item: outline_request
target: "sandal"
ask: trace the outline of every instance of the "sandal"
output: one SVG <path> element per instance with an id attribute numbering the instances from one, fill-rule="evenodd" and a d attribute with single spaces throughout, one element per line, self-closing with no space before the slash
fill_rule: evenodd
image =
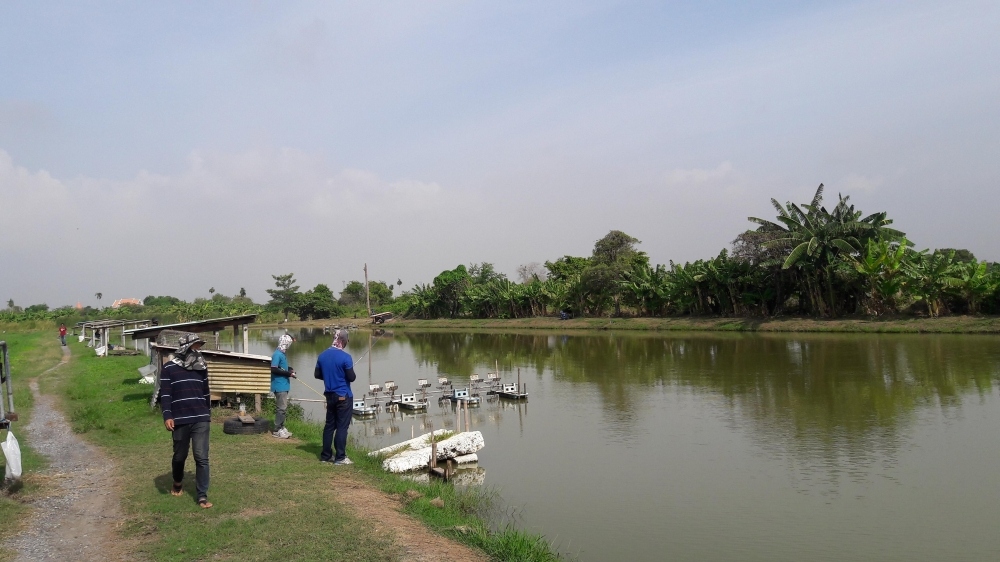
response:
<path id="1" fill-rule="evenodd" d="M 183 486 L 182 484 L 174 483 L 172 487 L 171 494 L 173 496 L 181 496 L 183 493 Z"/>
<path id="2" fill-rule="evenodd" d="M 199 507 L 203 509 L 208 509 L 213 507 L 213 504 L 208 501 L 207 498 L 200 498 L 197 503 L 198 503 Z"/>

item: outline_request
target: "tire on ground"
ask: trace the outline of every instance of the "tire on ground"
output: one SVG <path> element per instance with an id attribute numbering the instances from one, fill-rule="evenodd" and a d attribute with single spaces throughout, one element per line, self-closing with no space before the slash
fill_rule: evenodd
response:
<path id="1" fill-rule="evenodd" d="M 255 417 L 255 424 L 245 424 L 237 418 L 233 417 L 225 420 L 223 424 L 223 432 L 227 434 L 259 434 L 271 431 L 271 420 L 266 418 L 261 418 Z"/>

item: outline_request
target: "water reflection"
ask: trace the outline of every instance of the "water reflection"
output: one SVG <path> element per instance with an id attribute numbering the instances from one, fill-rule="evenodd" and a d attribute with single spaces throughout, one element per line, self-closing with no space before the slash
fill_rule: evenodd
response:
<path id="1" fill-rule="evenodd" d="M 409 379 L 396 364 L 388 374 L 383 364 L 393 346 L 409 348 L 416 368 L 455 378 L 457 384 L 467 383 L 470 375 L 499 367 L 510 382 L 520 368 L 526 381 L 537 380 L 548 372 L 558 382 L 589 385 L 597 389 L 604 412 L 625 437 L 643 423 L 638 416 L 648 395 L 668 389 L 695 393 L 725 403 L 735 425 L 751 427 L 770 446 L 780 443 L 810 454 L 864 456 L 874 449 L 891 450 L 897 445 L 897 436 L 919 407 L 958 408 L 964 395 L 989 396 L 1000 373 L 1000 346 L 995 338 L 974 336 L 903 336 L 696 334 L 666 335 L 642 334 L 590 334 L 580 335 L 525 333 L 387 332 L 379 335 L 357 330 L 347 348 L 357 359 L 355 367 L 363 384 L 398 377 L 401 391 L 412 392 Z M 293 333 L 298 339 L 289 353 L 304 382 L 315 391 L 322 386 L 310 376 L 317 355 L 329 346 L 329 337 L 319 330 L 303 329 Z M 283 330 L 262 331 L 258 348 L 275 346 Z M 378 419 L 390 421 L 414 414 L 399 411 L 390 417 L 383 413 Z M 455 422 L 445 414 L 436 427 L 452 428 Z M 421 429 L 432 426 L 430 419 L 421 422 Z M 517 411 L 522 425 L 525 411 Z M 384 431 L 393 433 L 391 423 Z"/>
<path id="2" fill-rule="evenodd" d="M 464 377 L 497 364 L 508 370 L 520 368 L 538 373 L 550 373 L 557 381 L 594 385 L 599 391 L 603 406 L 627 435 L 641 423 L 635 416 L 646 396 L 662 386 L 719 396 L 732 412 L 734 424 L 751 426 L 769 446 L 793 443 L 799 452 L 830 457 L 845 455 L 861 458 L 875 450 L 890 451 L 897 446 L 897 434 L 918 406 L 959 407 L 963 394 L 989 395 L 1000 372 L 1000 347 L 994 338 L 971 336 L 894 336 L 701 334 L 667 335 L 559 335 L 528 333 L 403 333 L 396 336 L 408 342 L 420 364 L 431 364 L 447 375 Z"/>
<path id="3" fill-rule="evenodd" d="M 519 369 L 531 395 L 528 404 L 491 400 L 470 411 L 472 429 L 483 431 L 487 445 L 469 479 L 500 487 L 504 501 L 523 514 L 525 527 L 545 534 L 582 560 L 811 560 L 874 559 L 908 561 L 999 559 L 1000 537 L 990 531 L 1000 512 L 995 500 L 1000 493 L 994 474 L 1000 448 L 1000 398 L 995 387 L 1000 371 L 1000 337 L 978 336 L 670 334 L 397 332 L 379 338 L 355 331 L 349 346 L 362 385 L 395 379 L 401 391 L 413 392 L 419 379 L 447 376 L 463 387 L 473 373 L 483 375 L 498 366 L 506 382 L 514 382 Z M 371 447 L 383 447 L 435 429 L 460 427 L 453 404 L 432 399 L 427 413 L 382 412 L 373 420 L 356 420 L 350 432 Z M 302 330 L 288 355 L 307 383 L 320 388 L 307 374 L 331 339 L 317 330 Z M 282 331 L 257 333 L 252 351 L 270 354 Z M 293 395 L 315 398 L 315 391 L 293 382 Z"/>

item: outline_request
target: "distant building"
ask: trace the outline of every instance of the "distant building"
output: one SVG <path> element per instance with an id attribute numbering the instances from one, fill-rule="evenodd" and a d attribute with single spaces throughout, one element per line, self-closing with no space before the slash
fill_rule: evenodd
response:
<path id="1" fill-rule="evenodd" d="M 116 309 L 124 305 L 130 305 L 143 306 L 143 301 L 133 298 L 125 298 L 123 299 L 119 299 L 114 302 L 111 307 L 114 309 Z"/>

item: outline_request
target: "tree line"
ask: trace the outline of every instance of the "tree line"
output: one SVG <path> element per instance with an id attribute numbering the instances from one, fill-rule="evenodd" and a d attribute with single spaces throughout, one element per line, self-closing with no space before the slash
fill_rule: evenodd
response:
<path id="1" fill-rule="evenodd" d="M 123 304 L 117 307 L 82 307 L 64 306 L 52 309 L 46 304 L 37 304 L 20 308 L 12 299 L 8 300 L 6 309 L 0 310 L 0 322 L 53 321 L 71 324 L 81 321 L 97 319 L 146 319 L 155 318 L 162 322 L 181 322 L 219 317 L 258 314 L 265 321 L 276 321 L 292 317 L 300 319 L 321 319 L 345 316 L 368 317 L 365 284 L 356 280 L 346 284 L 338 298 L 326 284 L 318 284 L 311 289 L 301 291 L 293 274 L 272 275 L 276 288 L 266 290 L 271 300 L 262 304 L 254 302 L 242 287 L 234 296 L 227 296 L 211 287 L 208 298 L 196 298 L 190 302 L 168 295 L 149 295 L 142 300 L 142 304 Z M 395 285 L 380 281 L 369 283 L 372 308 L 392 304 Z M 98 292 L 95 296 L 100 301 L 103 294 Z"/>
<path id="2" fill-rule="evenodd" d="M 254 313 L 270 320 L 293 317 L 305 320 L 348 316 L 365 317 L 371 312 L 388 311 L 413 318 L 520 318 L 561 313 L 576 316 L 705 316 L 768 317 L 788 314 L 827 318 L 849 315 L 883 316 L 905 313 L 926 315 L 1000 313 L 1000 267 L 961 249 L 918 250 L 882 211 L 866 215 L 841 195 L 830 209 L 826 208 L 822 183 L 808 204 L 771 202 L 777 214 L 772 218 L 748 217 L 753 227 L 737 235 L 730 246 L 716 256 L 685 263 L 652 264 L 636 238 L 614 229 L 595 243 L 590 256 L 563 256 L 554 260 L 520 266 L 514 281 L 486 262 L 444 270 L 429 283 L 418 284 L 396 296 L 393 291 L 403 283 L 369 282 L 370 311 L 363 281 L 348 282 L 338 296 L 325 283 L 301 292 L 293 273 L 272 276 L 275 285 L 264 304 L 254 303 L 243 290 L 230 298 L 210 288 L 211 297 L 187 302 L 171 296 L 147 296 L 141 306 L 127 305 L 115 309 L 63 307 L 51 310 L 43 304 L 20 308 L 11 299 L 0 313 L 0 321 L 43 319 L 62 321 L 75 318 L 160 316 L 180 321 Z"/>
<path id="3" fill-rule="evenodd" d="M 561 312 L 579 316 L 706 316 L 763 317 L 789 314 L 828 318 L 849 315 L 882 316 L 903 313 L 924 314 L 931 317 L 952 313 L 1000 313 L 1000 266 L 976 259 L 970 251 L 957 249 L 918 250 L 882 211 L 866 215 L 850 203 L 849 196 L 839 196 L 832 209 L 824 205 L 824 187 L 821 183 L 810 202 L 804 204 L 771 202 L 777 215 L 770 219 L 748 217 L 753 227 L 737 235 L 730 246 L 714 257 L 683 263 L 652 264 L 636 238 L 615 229 L 596 242 L 590 256 L 565 256 L 540 264 L 527 264 L 518 269 L 518 283 L 495 271 L 488 263 L 444 271 L 428 284 L 419 284 L 400 296 L 396 308 L 416 318 L 520 318 Z"/>

